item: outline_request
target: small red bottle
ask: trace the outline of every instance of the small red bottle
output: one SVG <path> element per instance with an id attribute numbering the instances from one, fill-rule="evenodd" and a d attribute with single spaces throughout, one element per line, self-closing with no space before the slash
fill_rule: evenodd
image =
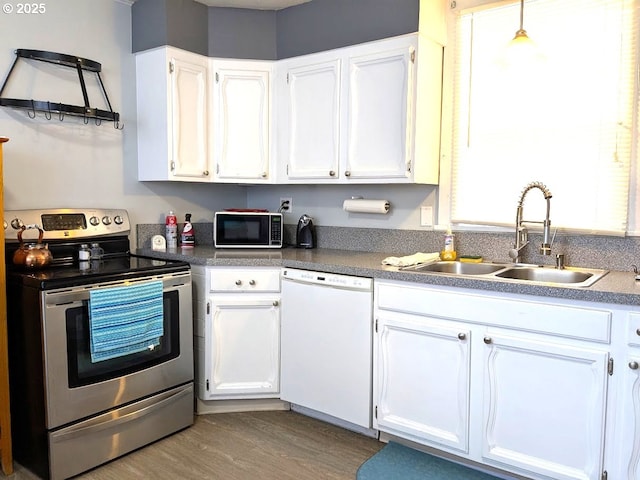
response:
<path id="1" fill-rule="evenodd" d="M 195 233 L 193 227 L 191 223 L 191 214 L 187 213 L 185 216 L 185 220 L 181 234 L 181 239 L 180 243 L 182 248 L 189 248 L 195 246 Z"/>

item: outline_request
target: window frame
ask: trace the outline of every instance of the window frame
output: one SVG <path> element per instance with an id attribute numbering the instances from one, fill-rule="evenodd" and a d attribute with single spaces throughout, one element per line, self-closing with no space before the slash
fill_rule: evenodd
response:
<path id="1" fill-rule="evenodd" d="M 435 230 L 444 230 L 452 224 L 452 209 L 451 196 L 453 192 L 453 131 L 454 97 L 455 41 L 456 21 L 461 12 L 470 12 L 519 3 L 518 0 L 458 0 L 447 4 L 445 11 L 446 35 L 446 43 L 444 51 L 443 70 L 441 141 L 440 170 L 440 180 L 438 190 L 438 220 Z M 635 100 L 633 119 L 633 136 L 629 180 L 629 191 L 627 201 L 627 223 L 626 232 L 618 234 L 622 236 L 640 236 L 640 205 L 636 205 L 640 200 L 640 171 L 638 159 L 638 113 L 640 109 L 639 81 L 640 71 L 640 54 L 635 66 L 636 85 L 634 94 Z M 474 222 L 473 224 L 454 224 L 456 230 L 497 233 L 513 231 L 513 227 L 501 226 L 489 223 Z M 513 200 L 514 220 L 517 199 Z M 569 232 L 573 230 L 558 228 L 559 231 Z M 589 228 L 579 233 L 593 232 Z M 531 181 L 545 179 L 532 177 Z M 613 232 L 604 235 L 615 235 Z M 635 0 L 637 9 L 639 2 Z M 514 25 L 514 33 L 518 26 Z M 640 44 L 640 35 L 637 40 Z"/>

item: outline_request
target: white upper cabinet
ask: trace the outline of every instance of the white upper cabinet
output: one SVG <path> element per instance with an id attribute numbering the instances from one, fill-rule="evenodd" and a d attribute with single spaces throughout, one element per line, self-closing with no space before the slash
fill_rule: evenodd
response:
<path id="1" fill-rule="evenodd" d="M 437 183 L 438 177 L 442 47 L 421 38 L 420 45 L 424 44 L 425 56 L 418 55 L 418 35 L 412 34 L 282 61 L 278 63 L 280 77 L 278 125 L 281 129 L 278 141 L 280 182 L 286 183 Z M 431 117 L 420 124 L 435 130 L 428 137 L 420 136 L 421 142 L 426 138 L 428 145 L 417 148 L 415 139 L 416 111 Z M 438 80 L 427 85 L 433 92 L 417 95 L 418 68 L 423 68 Z M 418 109 L 419 98 L 428 103 L 428 107 Z"/>
<path id="2" fill-rule="evenodd" d="M 209 86 L 208 57 L 170 47 L 163 47 L 136 54 L 136 74 L 138 121 L 137 127 L 138 141 L 138 179 L 145 180 L 211 181 L 209 164 L 208 97 Z"/>
<path id="3" fill-rule="evenodd" d="M 297 180 L 324 179 L 337 180 L 339 171 L 340 151 L 340 107 L 341 59 L 331 58 L 325 61 L 321 57 L 333 57 L 327 54 L 314 56 L 312 63 L 306 63 L 296 66 L 296 61 L 288 68 L 284 79 L 288 87 L 285 93 L 286 97 L 280 99 L 283 105 L 283 111 L 287 109 L 288 118 L 281 117 L 281 121 L 288 122 L 288 128 L 282 128 L 280 132 L 289 134 L 283 136 L 283 146 L 282 153 L 288 161 L 285 167 L 285 172 L 288 179 Z"/>
<path id="4" fill-rule="evenodd" d="M 212 59 L 213 84 L 211 134 L 213 141 L 213 162 L 215 166 L 215 181 L 223 182 L 272 183 L 274 176 L 270 172 L 271 143 L 270 139 L 271 93 L 271 78 L 272 62 L 264 62 Z"/>
<path id="5" fill-rule="evenodd" d="M 410 45 L 368 54 L 359 54 L 358 49 L 348 59 L 348 70 L 349 74 L 347 120 L 347 152 L 343 175 L 348 179 L 381 178 L 387 180 L 396 178 L 401 179 L 410 179 L 412 164 L 415 76 L 415 42 Z"/>

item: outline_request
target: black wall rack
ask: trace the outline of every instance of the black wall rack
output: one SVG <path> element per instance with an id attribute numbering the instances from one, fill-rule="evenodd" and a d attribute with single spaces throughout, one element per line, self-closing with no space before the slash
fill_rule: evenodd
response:
<path id="1" fill-rule="evenodd" d="M 16 57 L 0 90 L 0 106 L 27 110 L 29 118 L 35 118 L 37 112 L 44 113 L 45 117 L 50 120 L 56 114 L 61 122 L 66 115 L 84 118 L 85 125 L 92 119 L 98 126 L 103 121 L 109 121 L 114 122 L 114 128 L 121 129 L 125 126 L 120 124 L 120 114 L 113 111 L 100 75 L 101 69 L 101 64 L 92 60 L 86 59 L 71 55 L 39 50 L 23 49 L 16 49 Z M 76 69 L 77 71 L 84 102 L 84 106 L 72 105 L 55 102 L 26 99 L 4 98 L 2 94 L 15 67 L 17 62 L 21 58 L 45 62 Z M 90 107 L 83 71 L 95 73 L 109 110 L 102 110 Z"/>

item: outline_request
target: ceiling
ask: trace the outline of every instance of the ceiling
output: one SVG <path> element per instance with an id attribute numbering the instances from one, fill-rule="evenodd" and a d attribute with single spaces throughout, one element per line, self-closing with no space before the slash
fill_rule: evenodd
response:
<path id="1" fill-rule="evenodd" d="M 208 6 L 219 7 L 243 8 L 263 10 L 277 10 L 305 3 L 312 0 L 195 0 L 198 2 Z"/>

